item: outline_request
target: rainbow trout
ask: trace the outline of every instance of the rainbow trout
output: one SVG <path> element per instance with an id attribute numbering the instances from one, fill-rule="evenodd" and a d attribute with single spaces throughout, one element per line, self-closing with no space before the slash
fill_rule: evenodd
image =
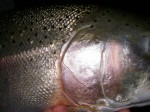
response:
<path id="1" fill-rule="evenodd" d="M 55 6 L 36 8 L 19 11 L 3 13 L 0 16 L 0 112 L 43 112 L 61 105 L 67 107 L 69 112 L 112 112 L 131 107 L 149 105 L 150 103 L 150 73 L 149 69 L 150 65 L 149 61 L 150 27 L 149 19 L 141 16 L 116 9 L 97 6 L 77 6 L 72 5 L 72 6 L 67 5 L 65 6 Z"/>

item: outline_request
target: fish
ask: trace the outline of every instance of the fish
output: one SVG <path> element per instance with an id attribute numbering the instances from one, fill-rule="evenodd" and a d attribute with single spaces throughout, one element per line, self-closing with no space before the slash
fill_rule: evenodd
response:
<path id="1" fill-rule="evenodd" d="M 145 17 L 140 15 L 110 7 L 91 5 L 53 5 L 51 6 L 25 9 L 14 11 L 5 12 L 0 14 L 0 112 L 44 112 L 51 109 L 63 106 L 67 108 L 68 112 L 112 112 L 127 108 L 150 105 L 150 65 L 149 61 L 150 29 L 150 24 L 149 17 Z"/>

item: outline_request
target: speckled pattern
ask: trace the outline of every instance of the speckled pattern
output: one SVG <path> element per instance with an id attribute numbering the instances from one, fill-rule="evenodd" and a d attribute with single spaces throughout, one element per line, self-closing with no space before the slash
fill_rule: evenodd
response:
<path id="1" fill-rule="evenodd" d="M 6 15 L 2 16 L 0 20 L 1 25 L 0 26 L 0 33 L 1 37 L 0 46 L 1 51 L 0 55 L 11 55 L 26 50 L 37 47 L 50 44 L 53 51 L 53 53 L 57 49 L 52 47 L 55 45 L 51 45 L 57 40 L 61 41 L 60 42 L 60 43 L 64 43 L 69 37 L 67 36 L 68 32 L 73 31 L 72 26 L 82 17 L 87 14 L 94 9 L 93 9 L 89 7 L 69 6 L 65 7 L 61 6 L 51 6 L 53 7 L 43 8 L 43 7 L 35 9 L 29 10 L 19 11 Z M 9 42 L 9 46 L 7 46 L 8 44 Z"/>
<path id="2" fill-rule="evenodd" d="M 69 38 L 68 33 L 72 30 L 72 26 L 84 15 L 86 15 L 93 11 L 95 7 L 71 6 L 65 6 L 67 7 L 59 6 L 52 6 L 48 8 L 42 8 L 32 9 L 10 13 L 5 15 L 1 15 L 0 24 L 0 75 L 1 73 L 0 82 L 0 106 L 4 106 L 4 112 L 34 112 L 41 111 L 45 107 L 53 103 L 51 100 L 53 91 L 59 88 L 57 84 L 55 83 L 58 78 L 56 71 L 55 62 L 58 56 L 62 46 L 66 41 Z"/>
<path id="3" fill-rule="evenodd" d="M 59 57 L 62 47 L 70 38 L 74 34 L 77 42 L 83 42 L 83 40 L 87 40 L 95 44 L 100 42 L 109 43 L 109 40 L 113 40 L 120 43 L 125 48 L 129 46 L 129 51 L 133 51 L 134 55 L 130 54 L 128 51 L 127 53 L 132 65 L 126 73 L 131 70 L 131 74 L 135 73 L 135 78 L 132 76 L 127 77 L 124 75 L 122 82 L 118 84 L 120 88 L 117 86 L 109 85 L 108 87 L 103 85 L 105 81 L 100 78 L 105 76 L 107 80 L 105 73 L 104 76 L 99 75 L 97 80 L 103 82 L 100 84 L 98 83 L 101 87 L 104 86 L 103 91 L 109 99 L 117 101 L 122 103 L 124 99 L 131 100 L 134 90 L 140 86 L 140 81 L 148 77 L 146 72 L 145 78 L 141 78 L 144 70 L 143 67 L 147 68 L 143 65 L 144 59 L 139 56 L 140 53 L 148 53 L 146 48 L 149 43 L 146 43 L 149 38 L 150 34 L 149 19 L 144 19 L 139 16 L 134 16 L 134 14 L 129 14 L 125 12 L 111 9 L 103 7 L 98 8 L 95 6 L 80 6 L 76 5 L 72 6 L 67 5 L 65 6 L 55 6 L 36 8 L 25 10 L 1 14 L 0 19 L 0 108 L 2 112 L 40 112 L 47 107 L 53 105 L 54 99 L 58 98 L 54 94 L 57 90 L 62 89 L 60 83 L 57 83 L 61 80 L 59 76 L 58 71 L 56 67 L 56 61 Z M 101 99 L 96 99 L 96 100 L 92 106 L 98 110 L 100 110 L 102 106 L 109 106 L 105 100 Z M 140 69 L 141 70 L 133 71 L 139 67 Z M 127 83 L 129 80 L 132 84 Z M 87 47 L 84 44 L 83 47 Z M 120 92 L 120 96 L 117 94 Z M 132 80 L 136 78 L 133 82 Z M 86 82 L 86 80 L 82 79 Z"/>

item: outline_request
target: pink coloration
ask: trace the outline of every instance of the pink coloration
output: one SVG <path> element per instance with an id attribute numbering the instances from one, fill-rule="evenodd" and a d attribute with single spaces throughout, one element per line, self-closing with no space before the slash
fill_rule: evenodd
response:
<path id="1" fill-rule="evenodd" d="M 120 88 L 121 76 L 122 73 L 125 68 L 126 67 L 122 66 L 122 63 L 125 63 L 126 60 L 123 52 L 123 46 L 120 44 L 114 41 L 111 41 L 107 43 L 106 44 L 103 54 L 102 52 L 101 64 L 100 62 L 101 66 L 101 75 L 102 81 L 101 85 L 102 84 L 104 88 L 104 92 L 106 96 L 112 99 L 115 98 Z"/>
<path id="2" fill-rule="evenodd" d="M 130 112 L 130 110 L 129 109 L 126 109 L 118 111 L 119 112 Z"/>
<path id="3" fill-rule="evenodd" d="M 44 111 L 45 112 L 67 112 L 67 107 L 62 105 L 60 105 L 53 108 L 54 109 L 51 108 Z"/>
<path id="4" fill-rule="evenodd" d="M 61 106 L 58 106 L 54 107 L 53 111 L 51 112 L 67 112 L 67 110 L 65 106 L 59 105 Z"/>

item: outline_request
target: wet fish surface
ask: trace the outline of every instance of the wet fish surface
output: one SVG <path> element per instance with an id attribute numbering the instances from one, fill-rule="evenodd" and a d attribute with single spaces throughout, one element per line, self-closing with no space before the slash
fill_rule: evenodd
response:
<path id="1" fill-rule="evenodd" d="M 45 109 L 54 107 L 58 105 L 64 105 L 77 108 L 69 111 L 73 111 L 88 110 L 95 112 L 101 112 L 115 111 L 136 106 L 150 105 L 149 66 L 149 45 L 150 27 L 149 18 L 147 18 L 119 10 L 100 6 L 67 5 L 65 6 L 55 6 L 43 7 L 19 11 L 5 13 L 0 15 L 0 108 L 2 112 L 43 112 Z"/>

